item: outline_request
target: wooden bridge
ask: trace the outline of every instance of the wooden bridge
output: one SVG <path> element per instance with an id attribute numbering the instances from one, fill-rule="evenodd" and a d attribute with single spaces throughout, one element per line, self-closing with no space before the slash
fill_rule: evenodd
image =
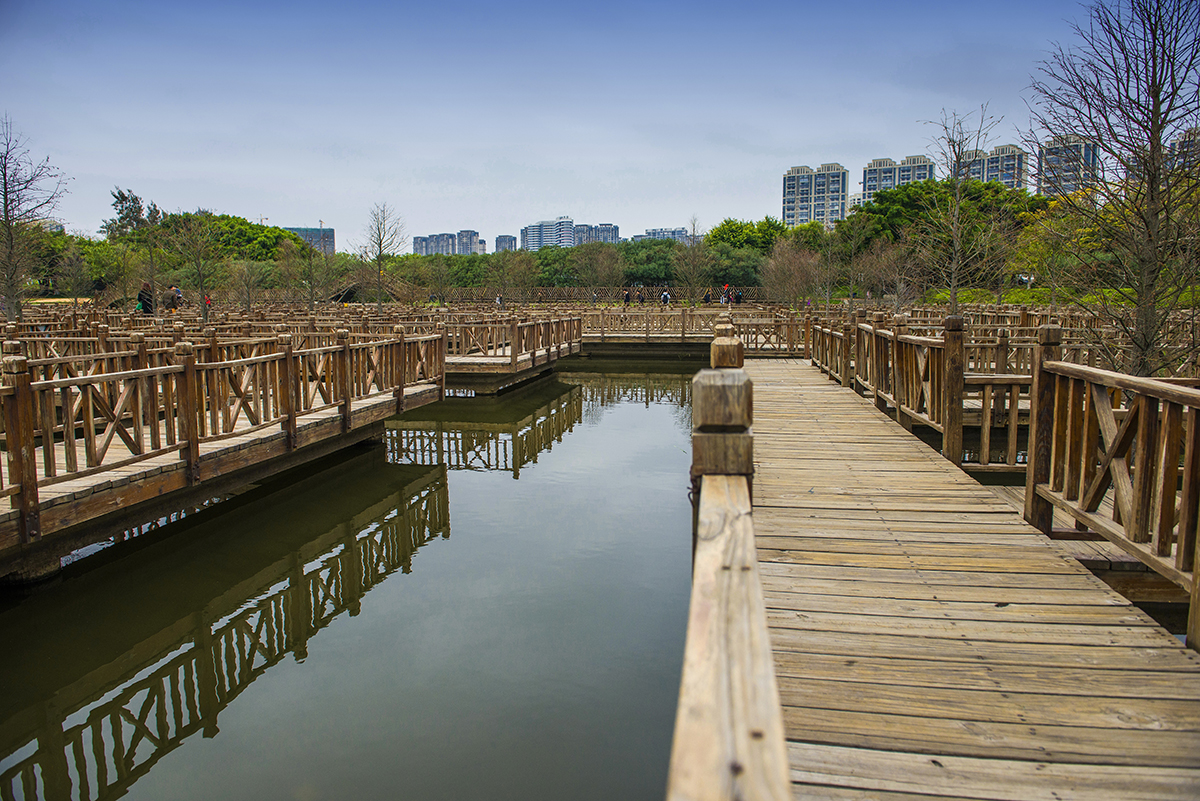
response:
<path id="1" fill-rule="evenodd" d="M 672 799 L 1065 799 L 1200 798 L 1200 657 L 1076 563 L 1055 543 L 945 458 L 916 439 L 875 406 L 801 361 L 748 362 L 745 371 L 734 369 L 734 339 L 716 339 L 713 365 L 730 368 L 701 372 L 694 384 L 694 469 L 699 492 L 693 592 L 668 796 Z M 1104 520 L 1079 502 L 1094 506 L 1113 462 L 1142 465 L 1120 491 L 1117 516 L 1146 548 L 1193 555 L 1195 474 L 1174 495 L 1179 441 L 1186 440 L 1185 473 L 1194 463 L 1195 418 L 1200 392 L 1130 383 L 1123 390 L 1178 406 L 1164 413 L 1166 435 L 1142 434 L 1141 443 L 1168 442 L 1167 451 L 1128 452 L 1131 428 L 1154 425 L 1147 411 L 1116 424 L 1099 410 L 1114 400 L 1100 371 L 1047 358 L 1035 371 L 1050 440 L 1034 436 L 1030 484 L 1035 522 L 1051 503 L 1070 508 L 1083 520 Z M 1072 431 L 1082 432 L 1090 446 L 1073 444 Z M 753 392 L 753 455 L 748 400 Z M 1060 383 L 1066 392 L 1056 400 L 1049 390 Z M 1089 416 L 1083 397 L 1098 400 Z"/>
<path id="2" fill-rule="evenodd" d="M 343 330 L 329 333 L 330 343 L 296 350 L 291 335 L 204 345 L 206 361 L 198 361 L 192 342 L 150 349 L 141 333 L 131 333 L 126 350 L 104 349 L 60 355 L 53 350 L 78 344 L 64 338 L 7 343 L 0 392 L 8 466 L 8 481 L 0 480 L 0 497 L 10 497 L 12 508 L 0 515 L 0 573 L 26 578 L 54 572 L 66 553 L 110 534 L 108 528 L 89 524 L 100 517 L 122 526 L 124 513 L 168 497 L 176 506 L 299 464 L 378 432 L 385 417 L 443 398 L 445 335 L 374 337 L 357 343 Z M 22 349 L 35 352 L 40 359 L 17 355 Z"/>

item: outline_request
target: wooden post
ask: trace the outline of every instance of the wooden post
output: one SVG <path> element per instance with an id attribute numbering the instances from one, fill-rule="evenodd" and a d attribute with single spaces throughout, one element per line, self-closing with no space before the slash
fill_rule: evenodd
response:
<path id="1" fill-rule="evenodd" d="M 446 368 L 446 359 L 448 352 L 448 330 L 443 322 L 438 322 L 437 329 L 441 333 L 441 338 L 439 346 L 441 353 L 440 359 L 441 365 L 441 369 L 438 376 L 439 396 L 439 400 L 445 400 Z"/>
<path id="2" fill-rule="evenodd" d="M 179 342 L 174 351 L 176 364 L 182 364 L 184 369 L 180 377 L 180 382 L 176 397 L 178 408 L 177 418 L 178 432 L 178 440 L 185 444 L 181 451 L 187 482 L 190 486 L 198 481 L 199 442 L 199 418 L 200 410 L 198 406 L 196 362 L 194 348 L 191 342 Z"/>
<path id="3" fill-rule="evenodd" d="M 752 386 L 741 365 L 742 347 L 731 335 L 733 326 L 726 323 L 714 326 L 716 337 L 709 354 L 714 368 L 700 371 L 693 381 L 693 475 L 698 483 L 693 582 L 679 698 L 668 776 L 668 801 L 706 799 L 785 799 L 791 796 L 783 720 L 760 583 L 748 484 L 752 468 Z"/>
<path id="4" fill-rule="evenodd" d="M 337 383 L 341 408 L 342 432 L 349 433 L 351 426 L 352 404 L 351 379 L 351 350 L 348 329 L 337 329 L 335 335 L 339 349 L 335 356 L 336 362 L 335 379 Z"/>
<path id="5" fill-rule="evenodd" d="M 959 316 L 947 316 L 944 321 L 944 342 L 943 441 L 942 454 L 956 466 L 961 466 L 963 450 L 964 347 L 963 332 L 963 318 Z"/>
<path id="6" fill-rule="evenodd" d="M 510 365 L 513 371 L 516 372 L 518 361 L 518 344 L 520 329 L 518 320 L 515 317 L 510 320 Z"/>
<path id="7" fill-rule="evenodd" d="M 733 335 L 733 328 L 726 317 L 714 327 L 715 337 L 710 347 L 710 369 L 700 371 L 693 380 L 693 461 L 691 473 L 694 482 L 704 475 L 742 475 L 748 478 L 753 475 L 752 430 L 752 384 L 744 369 L 744 344 Z"/>
<path id="8" fill-rule="evenodd" d="M 1037 494 L 1037 485 L 1048 484 L 1051 474 L 1051 449 L 1054 436 L 1055 394 L 1056 376 L 1041 369 L 1042 363 L 1058 359 L 1062 331 L 1058 326 L 1042 325 L 1038 333 L 1038 346 L 1033 355 L 1033 383 L 1031 389 L 1031 412 L 1026 474 L 1025 520 L 1048 535 L 1052 529 L 1053 507 L 1051 503 Z"/>
<path id="9" fill-rule="evenodd" d="M 843 325 L 843 331 L 842 346 L 840 352 L 840 368 L 841 386 L 846 387 L 852 386 L 852 374 L 851 370 L 852 358 L 852 351 L 854 340 L 854 319 L 851 315 Z"/>
<path id="10" fill-rule="evenodd" d="M 875 312 L 872 316 L 872 333 L 871 348 L 873 357 L 871 379 L 875 407 L 886 413 L 888 403 L 880 395 L 885 389 L 885 377 L 890 375 L 887 358 L 888 350 L 885 337 L 879 332 L 885 328 L 885 312 Z"/>
<path id="11" fill-rule="evenodd" d="M 393 381 L 395 387 L 394 392 L 396 400 L 396 414 L 404 412 L 405 390 L 407 371 L 407 350 L 405 340 L 405 327 L 401 325 L 393 325 L 393 335 L 398 341 L 396 363 L 392 366 L 395 371 Z"/>
<path id="12" fill-rule="evenodd" d="M 913 425 L 912 420 L 902 408 L 905 403 L 911 400 L 905 392 L 904 350 L 899 339 L 908 334 L 908 314 L 898 314 L 893 317 L 893 332 L 891 366 L 892 372 L 892 393 L 895 401 L 896 415 L 896 421 L 907 430 L 911 432 Z"/>
<path id="13" fill-rule="evenodd" d="M 297 421 L 295 392 L 296 374 L 292 338 L 291 334 L 281 334 L 277 336 L 278 352 L 283 355 L 279 363 L 277 397 L 282 419 L 282 425 L 287 450 L 292 450 L 296 447 L 297 429 Z"/>
<path id="14" fill-rule="evenodd" d="M 18 532 L 21 543 L 26 544 L 40 538 L 40 509 L 37 482 L 33 397 L 27 359 L 22 356 L 6 356 L 3 360 L 3 383 L 13 388 L 13 392 L 5 401 L 5 421 L 9 468 L 9 485 L 19 487 L 18 493 L 12 497 L 12 507 L 18 509 Z"/>
<path id="15" fill-rule="evenodd" d="M 805 314 L 804 327 L 803 349 L 802 358 L 807 359 L 812 359 L 812 341 L 813 319 L 811 314 Z"/>
<path id="16" fill-rule="evenodd" d="M 221 361 L 221 359 L 218 354 L 219 344 L 217 333 L 215 328 L 210 327 L 203 330 L 203 334 L 208 340 L 208 346 L 207 361 L 211 363 Z"/>

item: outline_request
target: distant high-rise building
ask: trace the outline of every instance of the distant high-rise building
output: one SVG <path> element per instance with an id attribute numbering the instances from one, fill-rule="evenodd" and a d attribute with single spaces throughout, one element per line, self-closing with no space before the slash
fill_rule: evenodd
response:
<path id="1" fill-rule="evenodd" d="M 935 163 L 926 156 L 919 155 L 905 157 L 899 164 L 889 158 L 874 159 L 864 168 L 862 186 L 862 202 L 870 202 L 876 192 L 895 188 L 899 186 L 915 182 L 934 179 L 935 175 Z"/>
<path id="2" fill-rule="evenodd" d="M 495 241 L 494 252 L 517 250 L 517 237 L 509 235 L 497 235 Z"/>
<path id="3" fill-rule="evenodd" d="M 541 221 L 521 229 L 521 248 L 534 253 L 542 247 L 554 246 L 565 247 L 573 247 L 575 243 L 575 233 L 573 219 L 568 216 L 563 216 L 550 221 Z"/>
<path id="4" fill-rule="evenodd" d="M 960 176 L 985 182 L 997 181 L 1012 189 L 1028 189 L 1029 155 L 1015 144 L 998 145 L 989 153 L 979 150 L 966 151 L 961 162 L 955 170 Z"/>
<path id="5" fill-rule="evenodd" d="M 691 239 L 687 228 L 683 227 L 674 228 L 646 229 L 645 234 L 632 236 L 632 241 L 654 240 L 673 239 L 689 245 Z"/>
<path id="6" fill-rule="evenodd" d="M 479 241 L 479 235 L 477 231 L 471 230 L 460 230 L 457 235 L 456 250 L 457 254 L 471 254 L 479 252 L 477 248 Z"/>
<path id="7" fill-rule="evenodd" d="M 441 234 L 432 234 L 426 237 L 413 237 L 413 254 L 418 255 L 433 255 L 437 254 L 454 255 L 458 252 L 457 247 L 458 238 L 455 234 L 443 233 Z"/>
<path id="8" fill-rule="evenodd" d="M 487 253 L 486 240 L 480 238 L 477 243 L 473 252 L 476 254 L 482 255 Z"/>
<path id="9" fill-rule="evenodd" d="M 790 227 L 818 220 L 827 226 L 846 218 L 849 190 L 849 173 L 840 163 L 826 163 L 814 170 L 807 166 L 792 167 L 783 177 L 783 222 Z"/>
<path id="10" fill-rule="evenodd" d="M 333 255 L 335 251 L 335 230 L 331 228 L 300 228 L 286 227 L 283 229 L 297 234 L 312 248 L 326 255 Z"/>
<path id="11" fill-rule="evenodd" d="M 1076 135 L 1065 135 L 1053 138 L 1039 146 L 1037 188 L 1039 194 L 1050 196 L 1066 195 L 1095 185 L 1099 176 L 1099 152 L 1095 142 Z"/>
<path id="12" fill-rule="evenodd" d="M 574 226 L 574 245 L 579 245 L 592 242 L 599 242 L 616 244 L 620 241 L 619 232 L 619 226 L 609 223 L 602 223 L 596 226 L 581 224 Z"/>
<path id="13" fill-rule="evenodd" d="M 1193 127 L 1187 130 L 1169 144 L 1168 149 L 1168 157 L 1170 165 L 1175 168 L 1196 167 L 1200 162 L 1200 128 Z"/>

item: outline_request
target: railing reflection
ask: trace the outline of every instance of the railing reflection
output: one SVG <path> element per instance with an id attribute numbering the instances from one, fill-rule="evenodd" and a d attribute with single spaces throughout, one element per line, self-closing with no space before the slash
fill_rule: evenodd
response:
<path id="1" fill-rule="evenodd" d="M 364 594 L 396 570 L 410 573 L 415 550 L 438 536 L 449 537 L 449 502 L 445 468 L 435 468 L 370 507 L 237 585 L 232 594 L 249 585 L 250 591 L 235 597 L 222 597 L 143 641 L 121 659 L 132 666 L 118 677 L 87 680 L 100 670 L 25 708 L 0 726 L 0 799 L 7 801 L 42 799 L 116 799 L 160 760 L 199 730 L 206 738 L 217 734 L 219 713 L 259 676 L 291 652 L 299 660 L 306 656 L 308 641 L 343 612 L 357 615 Z"/>
<path id="2" fill-rule="evenodd" d="M 471 405 L 444 402 L 448 419 L 411 419 L 407 416 L 387 421 L 384 439 L 389 461 L 417 465 L 443 465 L 452 470 L 475 470 L 511 472 L 514 478 L 519 478 L 521 468 L 536 462 L 539 454 L 548 451 L 582 420 L 584 393 L 580 387 L 563 385 L 561 393 L 547 401 L 536 395 L 534 399 L 541 404 L 531 409 L 532 402 L 506 402 L 500 407 L 511 411 L 507 420 L 488 413 L 481 399 L 475 399 Z"/>
<path id="3" fill-rule="evenodd" d="M 522 469 L 536 462 L 540 453 L 549 451 L 582 421 L 596 422 L 605 407 L 626 403 L 667 404 L 678 409 L 678 423 L 684 431 L 690 431 L 691 384 L 677 375 L 618 375 L 598 373 L 569 373 L 558 376 L 559 380 L 497 398 L 448 399 L 437 406 L 423 408 L 387 421 L 384 439 L 390 463 L 424 465 L 444 465 L 450 470 L 508 471 L 518 480 Z"/>

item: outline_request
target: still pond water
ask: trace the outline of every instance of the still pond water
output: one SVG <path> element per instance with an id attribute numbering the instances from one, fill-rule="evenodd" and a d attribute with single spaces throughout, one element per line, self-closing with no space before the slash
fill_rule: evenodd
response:
<path id="1" fill-rule="evenodd" d="M 496 399 L 451 399 L 389 422 L 383 443 L 350 450 L 71 566 L 62 582 L 0 604 L 0 795 L 17 798 L 244 799 L 657 799 L 663 796 L 679 679 L 690 581 L 689 431 L 691 370 L 685 375 L 565 374 Z"/>

